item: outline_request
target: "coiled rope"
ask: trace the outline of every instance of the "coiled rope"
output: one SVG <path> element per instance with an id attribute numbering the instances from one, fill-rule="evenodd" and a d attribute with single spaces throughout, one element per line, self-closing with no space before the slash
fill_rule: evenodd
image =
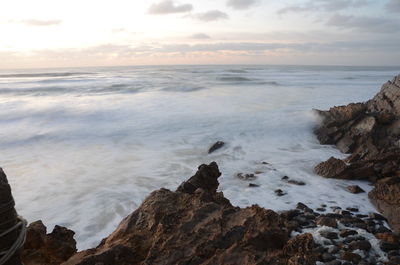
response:
<path id="1" fill-rule="evenodd" d="M 20 228 L 18 237 L 17 238 L 11 247 L 7 250 L 0 252 L 0 256 L 2 256 L 0 259 L 0 265 L 2 265 L 6 263 L 24 244 L 26 239 L 27 225 L 27 221 L 23 218 L 20 216 L 16 217 L 19 221 L 13 226 L 0 234 L 0 238 L 6 235 L 11 232 Z"/>

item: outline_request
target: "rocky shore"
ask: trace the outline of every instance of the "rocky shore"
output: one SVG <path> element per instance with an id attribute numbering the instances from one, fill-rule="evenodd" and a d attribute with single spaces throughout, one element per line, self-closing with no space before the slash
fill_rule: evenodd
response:
<path id="1" fill-rule="evenodd" d="M 391 226 L 395 231 L 400 232 L 400 105 L 400 75 L 383 85 L 381 91 L 372 99 L 364 103 L 353 103 L 346 106 L 334 107 L 327 111 L 315 110 L 322 118 L 322 124 L 315 131 L 321 144 L 334 144 L 341 152 L 351 154 L 344 160 L 337 159 L 332 157 L 328 160 L 316 166 L 314 171 L 319 175 L 330 178 L 353 179 L 369 180 L 376 187 L 368 194 L 371 201 L 388 220 Z"/>
<path id="2" fill-rule="evenodd" d="M 74 232 L 58 225 L 49 234 L 41 220 L 28 225 L 25 246 L 5 264 L 21 264 L 20 257 L 25 265 L 56 264 L 72 265 L 151 264 L 194 264 L 278 264 L 299 265 L 318 264 L 339 265 L 362 264 L 382 264 L 391 265 L 400 264 L 399 237 L 400 221 L 400 75 L 392 81 L 386 83 L 375 97 L 367 102 L 331 108 L 327 111 L 316 110 L 322 121 L 315 132 L 321 144 L 336 145 L 342 152 L 350 154 L 345 160 L 331 158 L 315 167 L 315 172 L 323 177 L 371 181 L 375 188 L 368 194 L 370 199 L 381 213 L 360 213 L 358 208 L 341 209 L 340 205 L 328 207 L 325 203 L 313 210 L 299 201 L 296 208 L 288 211 L 276 212 L 255 205 L 245 208 L 234 207 L 223 193 L 218 191 L 220 172 L 217 164 L 201 165 L 195 174 L 173 191 L 162 188 L 151 193 L 138 209 L 122 220 L 114 232 L 106 238 L 95 248 L 77 252 Z M 5 174 L 1 174 L 0 182 L 4 187 L 4 198 L 9 201 L 11 193 Z M 0 217 L 7 215 L 17 220 L 16 210 L 12 207 Z M 364 192 L 359 186 L 349 186 L 348 191 L 352 193 Z M 3 241 L 2 248 L 7 248 L 17 234 L 16 230 L 8 242 Z M 224 142 L 219 142 L 208 151 L 212 152 L 224 146 Z M 293 181 L 288 177 L 284 177 L 285 182 Z M 246 180 L 252 176 L 240 175 Z M 276 192 L 277 200 L 282 195 Z"/>

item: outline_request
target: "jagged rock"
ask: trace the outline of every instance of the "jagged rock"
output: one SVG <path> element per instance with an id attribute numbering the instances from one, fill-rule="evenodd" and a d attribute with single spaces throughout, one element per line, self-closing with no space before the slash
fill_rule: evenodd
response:
<path id="1" fill-rule="evenodd" d="M 229 201 L 217 190 L 220 173 L 216 164 L 212 163 L 208 165 L 202 165 L 194 176 L 184 183 L 174 192 L 166 189 L 162 189 L 152 192 L 138 209 L 124 219 L 113 233 L 102 241 L 100 245 L 96 248 L 80 252 L 71 257 L 64 265 L 115 264 L 260 264 L 315 264 L 315 259 L 312 252 L 314 243 L 311 234 L 299 235 L 289 241 L 289 233 L 284 224 L 285 219 L 273 211 L 254 206 L 242 209 L 231 205 Z"/>
<path id="2" fill-rule="evenodd" d="M 396 179 L 400 177 L 400 75 L 383 85 L 379 93 L 366 103 L 353 103 L 346 106 L 334 107 L 327 111 L 315 111 L 322 119 L 320 125 L 314 130 L 321 144 L 335 144 L 343 153 L 353 153 L 344 161 L 333 157 L 315 167 L 315 173 L 328 178 L 355 179 L 365 179 L 375 183 L 375 188 L 369 194 L 369 198 L 388 220 L 390 224 L 396 231 L 400 231 L 400 200 L 395 198 L 400 198 L 400 186 Z"/>
<path id="3" fill-rule="evenodd" d="M 374 189 L 368 194 L 371 200 L 375 206 L 389 221 L 391 225 L 396 231 L 400 231 L 400 177 L 394 177 L 383 181 L 377 182 Z"/>
<path id="4" fill-rule="evenodd" d="M 222 141 L 218 141 L 216 142 L 209 148 L 208 153 L 209 154 L 210 154 L 219 149 L 223 147 L 226 144 Z"/>
<path id="5" fill-rule="evenodd" d="M 56 225 L 50 234 L 46 234 L 46 228 L 42 222 L 43 221 L 37 221 L 28 225 L 27 234 L 27 238 L 22 253 L 21 252 L 22 259 L 25 265 L 40 265 L 44 264 L 49 265 L 54 265 L 59 264 L 69 259 L 77 251 L 76 246 L 76 242 L 73 237 L 74 236 L 74 232 L 66 228 Z"/>

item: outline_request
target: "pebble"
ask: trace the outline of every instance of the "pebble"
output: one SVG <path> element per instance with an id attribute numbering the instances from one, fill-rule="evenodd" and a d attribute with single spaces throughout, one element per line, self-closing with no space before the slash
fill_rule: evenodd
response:
<path id="1" fill-rule="evenodd" d="M 358 232 L 354 230 L 348 229 L 344 229 L 346 230 L 341 230 L 340 235 L 342 237 L 347 237 L 349 236 L 358 234 Z"/>
<path id="2" fill-rule="evenodd" d="M 325 238 L 330 239 L 338 239 L 338 234 L 336 232 L 324 231 L 320 231 L 320 235 Z"/>

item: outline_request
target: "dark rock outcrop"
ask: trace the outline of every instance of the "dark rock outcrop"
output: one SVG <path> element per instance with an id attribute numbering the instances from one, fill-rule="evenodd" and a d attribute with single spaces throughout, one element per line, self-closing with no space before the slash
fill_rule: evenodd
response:
<path id="1" fill-rule="evenodd" d="M 362 179 L 369 180 L 375 184 L 375 188 L 369 193 L 369 197 L 373 203 L 389 221 L 394 230 L 400 231 L 400 185 L 400 75 L 383 85 L 379 93 L 372 99 L 364 103 L 353 103 L 346 106 L 333 107 L 328 111 L 315 110 L 322 118 L 321 124 L 315 131 L 319 140 L 323 144 L 333 144 L 344 153 L 352 153 L 343 161 L 333 157 L 315 167 L 315 172 L 322 176 L 330 178 L 353 179 Z"/>
<path id="2" fill-rule="evenodd" d="M 11 192 L 11 188 L 9 184 L 6 175 L 0 167 L 0 234 L 16 226 L 20 221 L 18 217 L 17 213 L 14 207 L 15 205 L 13 197 Z M 14 229 L 9 232 L 4 234 L 0 239 L 0 252 L 9 251 L 18 238 L 19 234 L 21 228 L 17 229 Z M 11 257 L 4 261 L 6 265 L 20 265 L 21 261 L 19 255 L 19 250 L 12 253 Z M 3 258 L 3 254 L 1 257 L 0 258 Z"/>
<path id="3" fill-rule="evenodd" d="M 105 238 L 97 248 L 80 252 L 70 258 L 64 265 L 113 264 L 315 264 L 315 258 L 313 252 L 314 243 L 311 234 L 301 235 L 289 240 L 289 232 L 284 226 L 282 217 L 276 213 L 258 206 L 254 206 L 242 209 L 231 205 L 222 193 L 216 191 L 220 174 L 216 162 L 209 165 L 201 165 L 195 175 L 185 182 L 174 192 L 166 189 L 162 189 L 152 192 L 138 209 L 123 220 L 115 231 L 109 237 Z"/>

